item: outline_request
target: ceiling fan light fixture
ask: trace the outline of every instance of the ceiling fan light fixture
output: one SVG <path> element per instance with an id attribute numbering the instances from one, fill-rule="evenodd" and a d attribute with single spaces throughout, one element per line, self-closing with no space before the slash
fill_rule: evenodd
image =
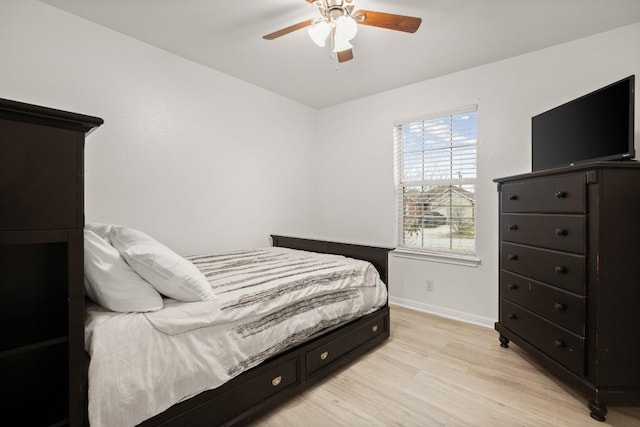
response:
<path id="1" fill-rule="evenodd" d="M 415 33 L 421 24 L 422 18 L 367 10 L 355 10 L 355 0 L 305 0 L 317 8 L 322 17 L 315 19 L 308 19 L 263 36 L 264 40 L 273 40 L 282 36 L 306 27 L 310 37 L 314 43 L 321 47 L 326 46 L 328 39 L 330 44 L 329 49 L 331 53 L 330 57 L 341 63 L 353 59 L 352 46 L 350 42 L 356 35 L 358 26 L 363 25 L 410 33 Z"/>
<path id="2" fill-rule="evenodd" d="M 335 20 L 335 26 L 336 38 L 344 39 L 348 41 L 352 40 L 355 36 L 357 32 L 357 24 L 355 20 L 351 16 L 347 15 L 343 15 Z"/>
<path id="3" fill-rule="evenodd" d="M 334 41 L 334 47 L 333 52 L 338 53 L 336 52 L 341 52 L 353 48 L 353 45 L 347 40 L 343 38 L 338 38 L 336 37 Z"/>
<path id="4" fill-rule="evenodd" d="M 330 32 L 330 26 L 327 22 L 323 20 L 316 23 L 308 28 L 308 33 L 313 42 L 319 46 L 324 47 Z"/>

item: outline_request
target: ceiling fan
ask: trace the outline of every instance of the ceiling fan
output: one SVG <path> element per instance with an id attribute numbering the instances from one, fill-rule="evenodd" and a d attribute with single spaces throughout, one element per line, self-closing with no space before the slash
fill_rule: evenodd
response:
<path id="1" fill-rule="evenodd" d="M 357 24 L 383 28 L 411 33 L 415 33 L 421 24 L 421 18 L 366 10 L 355 10 L 354 0 L 304 0 L 317 7 L 321 15 L 320 18 L 306 20 L 266 35 L 262 39 L 272 40 L 297 30 L 308 27 L 308 32 L 313 41 L 323 48 L 329 40 L 332 54 L 340 62 L 345 62 L 353 59 L 353 47 L 350 42 L 355 37 L 357 30 Z"/>

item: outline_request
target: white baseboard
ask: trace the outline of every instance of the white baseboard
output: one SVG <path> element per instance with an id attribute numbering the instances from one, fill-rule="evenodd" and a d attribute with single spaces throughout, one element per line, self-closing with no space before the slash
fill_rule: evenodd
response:
<path id="1" fill-rule="evenodd" d="M 412 300 L 389 296 L 389 303 L 392 305 L 396 305 L 448 318 L 493 329 L 496 320 L 494 319 L 455 310 L 423 303 Z"/>

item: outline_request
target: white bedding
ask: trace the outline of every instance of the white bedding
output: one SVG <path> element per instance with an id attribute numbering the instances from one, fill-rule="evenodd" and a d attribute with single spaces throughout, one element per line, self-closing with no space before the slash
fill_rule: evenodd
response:
<path id="1" fill-rule="evenodd" d="M 86 313 L 85 334 L 87 351 L 90 356 L 89 375 L 89 419 L 92 427 L 135 425 L 200 392 L 218 387 L 239 374 L 283 350 L 303 341 L 325 328 L 365 315 L 384 305 L 387 299 L 386 289 L 374 267 L 366 262 L 333 255 L 326 255 L 280 248 L 265 248 L 256 250 L 188 258 L 205 274 L 218 300 L 185 303 L 166 298 L 163 310 L 150 313 L 119 313 L 108 311 L 96 305 L 89 305 Z"/>

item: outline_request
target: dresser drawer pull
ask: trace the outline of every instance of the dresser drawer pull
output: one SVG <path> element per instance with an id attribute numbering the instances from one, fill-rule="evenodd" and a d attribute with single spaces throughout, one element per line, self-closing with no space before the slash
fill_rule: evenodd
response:
<path id="1" fill-rule="evenodd" d="M 567 269 L 563 266 L 560 266 L 556 265 L 554 269 L 557 274 L 561 274 L 566 273 Z"/>
<path id="2" fill-rule="evenodd" d="M 565 198 L 567 197 L 567 193 L 564 191 L 559 191 L 555 192 L 555 197 L 559 199 Z"/>
<path id="3" fill-rule="evenodd" d="M 561 348 L 565 347 L 565 343 L 561 340 L 554 340 L 554 346 L 557 348 Z"/>
<path id="4" fill-rule="evenodd" d="M 508 314 L 507 318 L 510 319 L 515 319 L 518 317 L 515 314 L 511 313 L 509 314 Z"/>
<path id="5" fill-rule="evenodd" d="M 281 383 L 282 379 L 282 376 L 278 376 L 274 378 L 273 378 L 271 382 L 272 386 L 276 387 L 277 386 Z"/>
<path id="6" fill-rule="evenodd" d="M 372 328 L 372 332 L 375 332 L 373 333 L 377 332 L 378 328 L 378 325 L 373 325 Z"/>
<path id="7" fill-rule="evenodd" d="M 326 352 L 321 353 L 320 356 L 321 360 L 326 360 L 328 357 L 329 353 L 325 351 Z"/>
<path id="8" fill-rule="evenodd" d="M 561 312 L 566 310 L 566 305 L 561 303 L 557 303 L 557 301 L 554 305 L 555 310 L 560 311 L 562 311 Z"/>
<path id="9" fill-rule="evenodd" d="M 508 227 L 509 230 L 514 231 L 518 229 L 518 226 L 515 224 L 510 224 Z"/>
<path id="10" fill-rule="evenodd" d="M 568 233 L 569 232 L 565 229 L 560 228 L 556 228 L 555 230 L 555 234 L 558 236 L 566 236 Z"/>
<path id="11" fill-rule="evenodd" d="M 511 290 L 517 290 L 517 288 L 518 288 L 516 284 L 510 283 L 508 285 L 508 289 Z"/>
<path id="12" fill-rule="evenodd" d="M 508 199 L 511 200 L 516 200 L 519 198 L 517 197 L 519 196 L 512 194 L 508 196 Z"/>
<path id="13" fill-rule="evenodd" d="M 518 256 L 514 254 L 508 254 L 508 259 L 511 260 L 517 260 L 518 258 Z"/>

